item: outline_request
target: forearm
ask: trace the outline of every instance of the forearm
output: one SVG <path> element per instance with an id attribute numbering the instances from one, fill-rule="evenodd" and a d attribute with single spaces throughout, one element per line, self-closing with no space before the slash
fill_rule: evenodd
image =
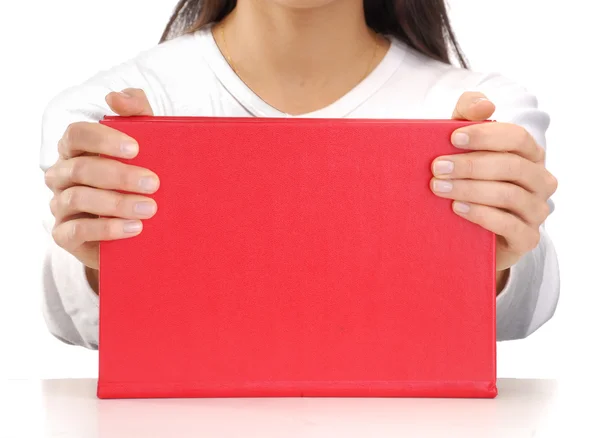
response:
<path id="1" fill-rule="evenodd" d="M 98 347 L 98 335 L 99 301 L 98 296 L 90 286 L 84 267 L 76 258 L 59 247 L 51 241 L 43 267 L 43 315 L 49 331 L 57 338 L 67 343 L 94 349 Z"/>
<path id="2" fill-rule="evenodd" d="M 515 265 L 510 270 L 506 284 L 500 291 L 497 298 L 497 337 L 499 341 L 519 339 L 527 337 L 548 321 L 553 315 L 558 302 L 560 285 L 558 263 L 554 247 L 548 235 L 541 228 L 541 239 L 539 245 L 532 251 L 527 254 Z"/>

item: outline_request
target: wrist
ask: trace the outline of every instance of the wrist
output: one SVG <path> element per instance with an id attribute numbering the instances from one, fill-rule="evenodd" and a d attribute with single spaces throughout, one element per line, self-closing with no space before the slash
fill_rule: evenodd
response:
<path id="1" fill-rule="evenodd" d="M 506 285 L 509 277 L 510 269 L 510 268 L 502 270 L 496 271 L 496 294 L 500 294 Z"/>
<path id="2" fill-rule="evenodd" d="M 87 280 L 90 286 L 96 295 L 98 295 L 99 291 L 99 271 L 95 269 L 85 266 L 85 271 Z"/>

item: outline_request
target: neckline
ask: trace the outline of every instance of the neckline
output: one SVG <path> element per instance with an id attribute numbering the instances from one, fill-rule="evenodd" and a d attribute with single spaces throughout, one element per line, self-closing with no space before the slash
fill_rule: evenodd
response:
<path id="1" fill-rule="evenodd" d="M 380 62 L 361 82 L 338 100 L 323 108 L 307 113 L 299 115 L 291 115 L 278 110 L 267 103 L 242 81 L 229 64 L 219 48 L 212 33 L 212 24 L 196 32 L 195 36 L 203 46 L 202 52 L 207 63 L 223 86 L 227 89 L 232 96 L 254 116 L 259 117 L 314 118 L 344 118 L 348 115 L 382 87 L 397 70 L 402 62 L 406 53 L 405 47 L 395 39 L 390 38 L 391 43 L 389 49 Z"/>

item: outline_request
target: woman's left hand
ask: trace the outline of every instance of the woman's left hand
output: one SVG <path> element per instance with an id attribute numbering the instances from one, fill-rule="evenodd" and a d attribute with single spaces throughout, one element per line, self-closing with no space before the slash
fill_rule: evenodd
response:
<path id="1" fill-rule="evenodd" d="M 454 200 L 453 209 L 456 214 L 489 230 L 497 235 L 496 258 L 498 293 L 504 285 L 509 268 L 525 254 L 537 246 L 540 238 L 539 227 L 551 212 L 547 200 L 557 190 L 557 180 L 544 166 L 545 151 L 524 128 L 513 124 L 495 122 L 476 124 L 458 129 L 451 135 L 452 142 L 456 147 L 470 151 L 466 153 L 439 157 L 432 164 L 433 177 L 430 187 L 436 195 Z M 482 121 L 491 117 L 496 107 L 480 93 L 468 92 L 461 96 L 454 111 L 453 119 Z"/>

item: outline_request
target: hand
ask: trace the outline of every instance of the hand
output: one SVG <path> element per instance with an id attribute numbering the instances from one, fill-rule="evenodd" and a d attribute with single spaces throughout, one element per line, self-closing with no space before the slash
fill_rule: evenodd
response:
<path id="1" fill-rule="evenodd" d="M 52 235 L 56 243 L 79 259 L 85 265 L 90 285 L 97 291 L 99 241 L 121 239 L 136 236 L 142 231 L 142 219 L 151 218 L 158 207 L 153 199 L 133 193 L 150 194 L 158 190 L 159 182 L 157 175 L 146 169 L 126 164 L 110 158 L 98 157 L 99 154 L 112 157 L 133 158 L 138 154 L 139 146 L 134 139 L 116 130 L 97 123 L 78 122 L 70 125 L 58 143 L 59 159 L 45 174 L 46 185 L 52 190 L 54 195 L 50 203 L 50 208 L 55 219 Z M 127 89 L 120 93 L 109 93 L 105 99 L 113 111 L 122 116 L 152 115 L 152 110 L 144 92 L 136 89 Z M 133 194 L 118 194 L 117 190 L 125 191 Z"/>
<path id="2" fill-rule="evenodd" d="M 557 180 L 544 168 L 545 151 L 523 127 L 512 124 L 494 122 L 473 125 L 456 130 L 452 135 L 451 140 L 455 146 L 470 151 L 468 153 L 439 157 L 432 164 L 433 178 L 430 186 L 436 195 L 454 200 L 453 209 L 456 214 L 493 232 L 497 235 L 496 260 L 498 291 L 502 289 L 507 276 L 507 270 L 525 254 L 537 246 L 540 238 L 539 228 L 550 213 L 548 199 L 557 190 Z M 475 121 L 482 121 L 491 117 L 496 107 L 480 93 L 464 93 L 458 102 L 452 118 Z"/>

